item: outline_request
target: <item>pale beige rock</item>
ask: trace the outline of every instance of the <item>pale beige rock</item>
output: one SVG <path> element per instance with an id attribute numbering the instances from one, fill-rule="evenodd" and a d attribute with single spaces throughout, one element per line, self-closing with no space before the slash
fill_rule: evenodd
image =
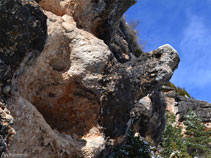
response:
<path id="1" fill-rule="evenodd" d="M 84 155 L 88 155 L 88 157 L 87 158 L 97 157 L 95 156 L 98 155 L 99 155 L 101 150 L 105 149 L 105 145 L 106 143 L 103 133 L 102 135 L 102 131 L 100 131 L 100 127 L 96 128 L 97 127 L 92 127 L 94 128 L 90 129 L 89 133 L 81 138 L 87 142 L 86 146 L 82 147 L 82 152 L 83 150 Z"/>
<path id="2" fill-rule="evenodd" d="M 39 5 L 44 9 L 47 11 L 50 11 L 55 14 L 59 16 L 61 16 L 65 14 L 73 15 L 72 14 L 74 9 L 73 9 L 75 4 L 74 0 L 41 0 L 40 2 L 39 0 Z"/>
<path id="3" fill-rule="evenodd" d="M 44 49 L 41 55 L 33 62 L 28 59 L 31 57 L 26 57 L 21 67 L 17 72 L 18 77 L 13 79 L 13 92 L 16 97 L 13 101 L 14 105 L 10 110 L 13 112 L 15 117 L 17 117 L 15 126 L 17 133 L 10 151 L 23 153 L 25 151 L 31 157 L 46 157 L 44 158 L 58 157 L 58 153 L 63 157 L 69 153 L 71 155 L 76 152 L 78 157 L 95 157 L 104 149 L 105 139 L 100 127 L 97 122 L 100 111 L 100 105 L 97 100 L 97 96 L 98 92 L 97 87 L 98 81 L 111 55 L 110 51 L 103 41 L 98 39 L 91 34 L 82 30 L 76 28 L 74 20 L 70 16 L 66 15 L 59 17 L 49 12 L 44 12 L 48 17 L 48 38 Z M 66 151 L 61 154 L 59 149 Z M 50 148 L 45 151 L 46 147 Z M 17 91 L 15 93 L 15 86 Z M 88 99 L 91 98 L 92 102 Z M 93 89 L 93 92 L 89 91 Z"/>
<path id="4" fill-rule="evenodd" d="M 176 106 L 177 103 L 174 98 L 169 97 L 165 97 L 165 101 L 167 106 L 166 109 L 167 111 L 175 115 L 176 117 L 176 121 L 180 120 L 179 119 L 179 115 L 177 115 L 178 111 L 178 106 Z"/>
<path id="5" fill-rule="evenodd" d="M 178 111 L 178 107 L 175 106 L 176 103 L 174 99 L 169 97 L 166 97 L 165 99 L 167 106 L 167 110 L 172 113 L 176 115 L 176 114 Z"/>
<path id="6" fill-rule="evenodd" d="M 13 114 L 15 118 L 14 127 L 16 131 L 16 135 L 14 137 L 10 147 L 10 153 L 16 154 L 23 154 L 23 157 L 31 157 L 38 158 L 42 157 L 51 158 L 62 157 L 62 153 L 58 150 L 61 149 L 60 144 L 58 144 L 58 137 L 53 131 L 49 125 L 46 122 L 42 116 L 36 109 L 33 105 L 23 98 L 22 97 L 18 97 L 15 101 L 16 104 L 12 104 L 10 105 L 10 109 Z"/>
<path id="7" fill-rule="evenodd" d="M 152 105 L 151 100 L 149 96 L 144 96 L 146 97 L 141 98 L 139 101 L 140 104 L 144 105 L 144 107 L 148 110 L 150 115 L 151 115 L 152 111 Z"/>
<path id="8" fill-rule="evenodd" d="M 111 27 L 118 27 L 119 23 L 120 20 L 125 11 L 132 5 L 137 1 L 133 0 L 117 0 L 113 1 L 101 0 L 96 1 L 94 0 L 36 0 L 40 3 L 39 4 L 44 10 L 49 11 L 59 16 L 62 16 L 66 14 L 73 16 L 78 25 L 84 29 L 96 35 L 98 35 L 100 30 L 107 29 L 103 26 L 105 22 L 109 22 L 111 25 Z"/>
<path id="9" fill-rule="evenodd" d="M 99 18 L 99 14 L 105 9 L 105 5 L 106 5 L 104 1 L 99 1 L 100 9 L 96 8 L 93 8 L 94 2 L 91 0 L 39 0 L 39 4 L 44 10 L 49 11 L 55 14 L 55 15 L 62 16 L 66 14 L 69 15 L 73 16 L 75 19 L 80 25 L 81 26 L 90 32 L 95 32 L 97 25 L 101 22 L 101 18 Z M 97 16 L 99 20 L 96 19 Z"/>
<path id="10" fill-rule="evenodd" d="M 177 57 L 176 59 L 177 53 L 177 52 L 171 45 L 167 44 L 164 45 L 160 46 L 157 51 L 153 52 L 154 54 L 155 52 L 155 57 L 156 55 L 159 60 L 159 63 L 157 67 L 154 69 L 156 69 L 158 73 L 156 79 L 157 81 L 162 80 L 165 78 L 169 78 L 170 79 L 173 74 L 173 72 L 172 67 L 176 67 L 176 66 L 178 62 L 179 61 L 175 61 L 179 59 Z M 167 64 L 162 64 L 165 62 Z M 166 53 L 161 53 L 164 52 Z M 170 60 L 173 59 L 175 60 Z"/>

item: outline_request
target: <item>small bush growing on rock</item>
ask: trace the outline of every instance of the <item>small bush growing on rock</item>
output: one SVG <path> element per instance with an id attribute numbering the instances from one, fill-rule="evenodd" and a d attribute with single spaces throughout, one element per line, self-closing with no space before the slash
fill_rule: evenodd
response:
<path id="1" fill-rule="evenodd" d="M 137 28 L 140 22 L 138 21 L 130 21 L 128 27 L 128 36 L 130 40 L 130 42 L 133 46 L 135 50 L 136 55 L 138 56 L 142 54 L 143 52 L 143 48 L 144 46 L 143 41 L 142 43 L 139 37 L 140 32 Z M 141 42 L 141 46 L 140 44 Z"/>
<path id="2" fill-rule="evenodd" d="M 139 136 L 134 136 L 134 134 L 135 134 L 133 130 L 130 130 L 126 139 L 126 142 L 120 146 L 116 147 L 114 151 L 110 157 L 111 158 L 151 158 L 151 153 L 150 144 L 144 140 Z"/>
<path id="3" fill-rule="evenodd" d="M 142 49 L 138 49 L 137 48 L 136 53 L 141 55 L 143 53 Z"/>
<path id="4" fill-rule="evenodd" d="M 186 96 L 190 98 L 191 98 L 190 94 L 184 89 L 186 88 L 182 88 L 178 86 L 177 87 L 172 83 L 170 82 L 166 85 L 170 87 L 171 87 L 178 93 L 182 96 Z"/>

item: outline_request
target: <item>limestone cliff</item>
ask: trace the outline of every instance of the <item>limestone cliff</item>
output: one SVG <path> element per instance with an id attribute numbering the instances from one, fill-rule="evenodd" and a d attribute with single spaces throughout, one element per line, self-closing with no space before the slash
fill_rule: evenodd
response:
<path id="1" fill-rule="evenodd" d="M 162 132 L 165 126 L 165 117 L 166 101 L 160 87 L 170 79 L 179 62 L 179 57 L 175 49 L 166 44 L 151 52 L 139 54 L 140 48 L 131 31 L 122 17 L 123 14 L 136 0 L 35 0 L 3 0 L 0 4 L 0 71 L 1 97 L 4 103 L 2 107 L 0 132 L 1 152 L 5 152 L 8 147 L 10 153 L 17 153 L 36 158 L 71 158 L 82 157 L 93 158 L 105 154 L 109 154 L 110 149 L 124 141 L 128 131 L 131 127 L 143 137 L 147 137 L 156 145 L 160 140 Z"/>

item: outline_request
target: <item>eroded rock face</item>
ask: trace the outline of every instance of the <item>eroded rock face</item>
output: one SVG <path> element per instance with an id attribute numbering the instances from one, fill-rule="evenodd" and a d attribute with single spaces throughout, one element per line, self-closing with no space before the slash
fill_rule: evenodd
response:
<path id="1" fill-rule="evenodd" d="M 42 157 L 46 157 L 46 158 L 50 157 L 54 158 L 59 157 L 65 157 L 66 154 L 65 149 L 65 145 L 62 152 L 62 150 L 61 145 L 59 141 L 60 140 L 59 138 L 52 129 L 46 122 L 42 115 L 41 114 L 35 107 L 35 106 L 20 96 L 17 96 L 10 106 L 10 109 L 13 114 L 14 118 L 15 116 L 14 126 L 16 133 L 12 141 L 11 146 L 9 149 L 11 154 L 12 153 L 16 153 L 23 154 L 23 157 L 36 157 L 34 158 Z"/>
<path id="2" fill-rule="evenodd" d="M 163 92 L 159 89 L 150 94 L 150 98 L 152 103 L 152 115 L 151 115 L 148 129 L 146 133 L 146 136 L 151 140 L 153 140 L 154 145 L 159 145 L 157 144 L 161 141 L 162 135 L 163 130 L 164 132 L 166 119 L 165 115 L 166 109 L 166 104 Z M 141 129 L 141 126 L 140 127 Z"/>
<path id="3" fill-rule="evenodd" d="M 131 60 L 131 54 L 138 56 L 140 54 L 136 52 L 141 49 L 137 44 L 137 42 L 131 42 L 131 38 L 135 39 L 137 37 L 132 35 L 133 33 L 131 30 L 130 34 L 133 37 L 126 35 L 129 30 L 127 25 L 122 18 L 122 16 L 127 9 L 131 6 L 136 3 L 136 0 L 84 0 L 80 0 L 75 2 L 75 7 L 73 15 L 74 18 L 77 23 L 78 27 L 82 28 L 94 34 L 99 38 L 104 40 L 104 41 L 109 47 L 118 61 L 122 63 Z"/>
<path id="4" fill-rule="evenodd" d="M 38 2 L 44 9 L 49 10 L 44 12 L 48 19 L 47 24 L 48 36 L 44 48 L 40 45 L 38 49 L 34 48 L 30 51 L 21 48 L 16 50 L 25 52 L 19 66 L 17 66 L 15 73 L 11 75 L 12 84 L 9 90 L 12 97 L 6 100 L 9 108 L 15 119 L 14 126 L 17 132 L 10 147 L 10 153 L 16 153 L 25 154 L 30 157 L 38 158 L 43 157 L 50 158 L 54 157 L 69 158 L 84 157 L 91 158 L 98 157 L 108 149 L 106 147 L 109 142 L 111 147 L 124 141 L 126 135 L 129 128 L 133 128 L 143 136 L 148 136 L 156 144 L 159 140 L 163 129 L 165 106 L 162 99 L 162 95 L 159 91 L 159 87 L 170 79 L 179 62 L 179 58 L 177 52 L 169 45 L 164 45 L 153 51 L 139 55 L 131 57 L 134 51 L 129 43 L 130 39 L 127 30 L 127 26 L 121 18 L 122 15 L 127 8 L 135 2 L 134 0 L 126 1 L 88 1 L 70 1 L 66 0 L 54 1 L 48 1 L 42 0 Z M 111 48 L 112 43 L 121 38 L 123 39 L 115 43 L 115 50 Z M 95 20 L 98 14 L 100 19 L 99 25 Z M 20 5 L 30 4 L 23 1 Z M 120 56 L 116 55 L 116 50 L 118 50 Z M 120 60 L 123 55 L 125 60 Z M 59 5 L 53 5 L 56 1 Z M 105 37 L 99 39 L 103 34 Z M 62 10 L 62 6 L 67 9 Z M 125 53 L 122 49 L 127 49 Z"/>
<path id="5" fill-rule="evenodd" d="M 19 93 L 26 98 L 42 112 L 45 118 L 53 128 L 55 128 L 61 131 L 73 132 L 82 135 L 88 131 L 92 126 L 96 125 L 97 117 L 96 113 L 100 112 L 100 107 L 97 98 L 97 91 L 96 86 L 98 78 L 100 77 L 103 70 L 111 53 L 108 48 L 104 43 L 93 36 L 89 33 L 82 30 L 77 29 L 73 20 L 71 17 L 66 15 L 61 18 L 54 15 L 49 12 L 45 14 L 48 15 L 48 38 L 42 55 L 36 60 L 34 65 L 26 67 L 28 61 L 25 62 L 19 71 L 26 71 L 18 79 L 17 89 L 20 91 Z M 95 88 L 96 90 L 96 94 L 91 90 Z M 89 118 L 85 118 L 88 114 Z"/>
<path id="6" fill-rule="evenodd" d="M 63 139 L 64 135 L 71 138 L 70 141 L 76 143 L 72 145 L 83 157 L 96 157 L 105 147 L 106 142 L 105 138 L 109 137 L 114 140 L 114 144 L 117 144 L 124 140 L 124 136 L 131 125 L 127 122 L 138 122 L 138 128 L 145 136 L 149 129 L 151 120 L 154 119 L 153 123 L 155 124 L 159 117 L 153 118 L 160 114 L 156 103 L 151 109 L 145 107 L 144 110 L 132 113 L 134 109 L 137 109 L 137 103 L 140 99 L 160 86 L 160 84 L 165 83 L 171 76 L 178 64 L 170 64 L 172 61 L 179 62 L 178 56 L 175 50 L 169 45 L 164 45 L 157 50 L 143 55 L 139 59 L 123 64 L 119 64 L 112 55 L 107 46 L 100 40 L 88 33 L 78 29 L 74 26 L 74 22 L 70 16 L 58 17 L 48 12 L 49 26 L 49 36 L 43 52 L 40 57 L 31 61 L 26 58 L 20 69 L 22 73 L 17 74 L 13 81 L 13 90 L 15 95 L 23 97 L 34 105 L 43 116 L 52 129 L 57 130 L 61 133 Z M 13 148 L 20 145 L 17 137 Z M 158 136 L 153 136 L 149 131 L 151 139 L 156 140 Z M 92 53 L 85 60 L 84 57 L 90 52 Z M 41 156 L 38 151 L 35 157 Z M 57 45 L 54 38 L 59 39 Z M 143 126 L 147 127 L 143 133 Z M 93 64 L 99 66 L 97 67 L 92 67 Z M 50 45 L 53 41 L 55 45 Z M 15 114 L 17 110 L 12 110 Z M 70 155 L 74 151 L 69 151 Z M 57 137 L 61 134 L 56 133 Z M 27 145 L 25 149 L 31 145 Z M 39 148 L 43 149 L 37 144 Z M 83 144 L 77 146 L 76 144 Z M 138 107 L 144 107 L 143 105 Z"/>
<path id="7" fill-rule="evenodd" d="M 97 81 L 101 76 L 108 59 L 112 56 L 110 51 L 103 41 L 98 39 L 89 33 L 82 30 L 77 29 L 73 20 L 72 17 L 66 15 L 62 17 L 59 17 L 49 12 L 45 12 L 48 17 L 48 38 L 44 50 L 39 58 L 34 58 L 32 53 L 28 58 L 26 58 L 17 72 L 13 80 L 13 88 L 12 90 L 15 95 L 20 95 L 23 97 L 35 106 L 43 116 L 49 125 L 54 129 L 62 133 L 68 134 L 79 137 L 81 141 L 75 141 L 82 145 L 77 148 L 82 150 L 86 157 L 98 148 L 103 148 L 105 141 L 102 133 L 97 121 L 99 116 L 100 106 L 98 99 L 100 95 L 97 88 Z M 89 142 L 95 141 L 99 143 L 92 148 Z M 35 157 L 42 156 L 38 153 Z M 19 146 L 21 144 L 16 143 L 15 145 Z M 87 151 L 87 146 L 89 146 L 89 151 Z M 84 141 L 88 143 L 83 144 Z"/>
<path id="8" fill-rule="evenodd" d="M 61 16 L 65 14 L 72 15 L 76 22 L 78 27 L 92 33 L 99 38 L 103 40 L 107 44 L 118 61 L 122 63 L 129 61 L 133 56 L 140 56 L 141 49 L 138 43 L 138 39 L 137 39 L 136 34 L 128 25 L 122 17 L 122 16 L 127 9 L 137 1 L 135 0 L 56 0 L 58 1 L 52 0 L 37 0 L 42 8 L 48 11 L 50 11 L 57 15 Z"/>
<path id="9" fill-rule="evenodd" d="M 42 50 L 44 46 L 46 37 L 47 28 L 46 21 L 46 17 L 40 10 L 39 6 L 34 1 L 18 0 L 4 0 L 0 2 L 0 15 L 1 13 L 0 21 L 0 95 L 2 99 L 0 105 L 0 151 L 0 155 L 7 150 L 11 139 L 15 132 L 12 127 L 13 119 L 5 103 L 7 98 L 10 96 L 10 92 L 11 88 L 10 84 L 15 71 L 18 69 L 25 56 L 26 56 L 30 53 L 34 54 L 34 56 L 38 56 Z"/>
<path id="10" fill-rule="evenodd" d="M 95 34 L 101 34 L 102 29 L 108 29 L 108 26 L 104 26 L 107 25 L 114 27 L 115 24 L 118 28 L 118 26 L 122 16 L 127 9 L 137 1 L 135 0 L 83 0 L 60 0 L 56 1 L 52 0 L 36 0 L 40 5 L 43 8 L 48 11 L 50 11 L 55 14 L 59 16 L 63 16 L 65 14 L 72 15 L 77 23 L 77 25 L 81 27 L 86 30 Z"/>

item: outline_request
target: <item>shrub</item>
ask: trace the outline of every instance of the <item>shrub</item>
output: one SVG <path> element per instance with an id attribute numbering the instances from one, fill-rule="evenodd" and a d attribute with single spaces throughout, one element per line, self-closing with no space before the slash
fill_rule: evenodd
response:
<path id="1" fill-rule="evenodd" d="M 162 148 L 161 155 L 165 158 L 173 157 L 176 158 L 188 158 L 191 156 L 187 153 L 187 149 L 186 145 L 185 140 L 183 137 L 182 133 L 182 129 L 183 128 L 174 126 L 175 122 L 175 115 L 171 114 L 167 112 L 166 115 L 166 125 L 165 129 L 163 133 L 163 139 L 160 145 L 162 146 Z"/>
<path id="2" fill-rule="evenodd" d="M 182 88 L 178 86 L 176 87 L 173 83 L 169 82 L 168 84 L 167 82 L 167 86 L 171 87 L 178 93 L 182 96 L 186 96 L 190 98 L 191 98 L 190 94 L 184 89 L 186 88 Z"/>
<path id="3" fill-rule="evenodd" d="M 133 48 L 132 49 L 137 57 L 141 55 L 144 51 L 143 52 L 144 44 L 140 39 L 139 36 L 140 38 L 140 29 L 139 31 L 138 26 L 140 22 L 141 21 L 130 21 L 127 28 L 128 40 L 128 41 Z"/>
<path id="4" fill-rule="evenodd" d="M 142 49 L 137 49 L 136 52 L 136 54 L 140 54 L 140 56 L 143 52 Z"/>
<path id="5" fill-rule="evenodd" d="M 125 143 L 117 147 L 116 147 L 114 151 L 110 157 L 111 158 L 151 158 L 150 154 L 151 154 L 150 144 L 142 139 L 141 138 L 140 136 L 134 136 L 134 134 L 135 134 L 133 130 L 129 130 L 127 138 Z"/>

